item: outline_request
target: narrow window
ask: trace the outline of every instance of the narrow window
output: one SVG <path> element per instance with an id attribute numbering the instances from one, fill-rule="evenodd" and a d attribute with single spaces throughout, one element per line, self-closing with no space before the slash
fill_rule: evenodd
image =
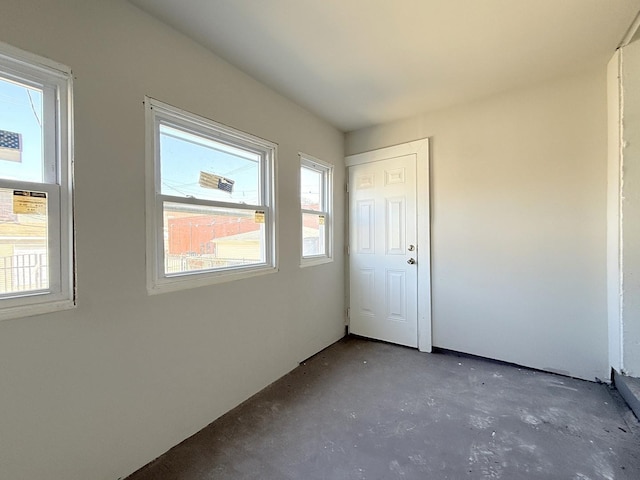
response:
<path id="1" fill-rule="evenodd" d="M 150 293 L 200 286 L 275 271 L 276 267 L 275 248 L 274 171 L 276 145 L 272 143 L 167 105 L 151 98 L 146 98 L 148 136 L 148 241 L 149 289 Z"/>
<path id="2" fill-rule="evenodd" d="M 300 191 L 302 238 L 302 258 L 301 265 L 305 266 L 332 261 L 332 205 L 331 201 L 332 195 L 332 174 L 333 166 L 316 158 L 299 153 L 301 166 L 300 171 Z"/>
<path id="3" fill-rule="evenodd" d="M 72 143 L 71 108 L 71 73 L 68 68 L 54 62 L 0 43 L 0 319 L 31 315 L 73 307 L 74 301 L 71 147 Z"/>

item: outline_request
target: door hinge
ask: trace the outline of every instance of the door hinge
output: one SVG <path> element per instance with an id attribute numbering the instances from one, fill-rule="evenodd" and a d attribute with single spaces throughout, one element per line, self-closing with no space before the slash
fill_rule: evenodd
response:
<path id="1" fill-rule="evenodd" d="M 346 254 L 349 255 L 350 255 L 350 247 L 348 244 L 346 247 Z"/>
<path id="2" fill-rule="evenodd" d="M 347 182 L 345 185 L 345 192 L 348 193 L 349 191 L 349 185 Z"/>
<path id="3" fill-rule="evenodd" d="M 346 318 L 349 319 L 350 319 L 350 308 L 349 306 L 346 310 Z"/>

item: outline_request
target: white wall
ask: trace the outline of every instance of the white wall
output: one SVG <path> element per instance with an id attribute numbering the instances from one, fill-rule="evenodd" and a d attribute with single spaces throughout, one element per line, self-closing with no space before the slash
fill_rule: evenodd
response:
<path id="1" fill-rule="evenodd" d="M 434 346 L 470 353 L 588 379 L 608 378 L 606 279 L 606 192 L 607 150 L 606 65 L 592 71 L 488 98 L 470 104 L 349 133 L 346 140 L 347 155 L 426 137 L 431 137 L 432 227 L 432 290 Z"/>
<path id="2" fill-rule="evenodd" d="M 112 480 L 127 475 L 193 433 L 343 335 L 343 189 L 335 188 L 336 259 L 332 264 L 299 269 L 298 150 L 335 164 L 335 185 L 344 184 L 343 134 L 122 0 L 3 0 L 0 18 L 0 40 L 72 67 L 75 79 L 75 167 L 78 288 L 78 308 L 67 312 L 0 322 L 0 477 L 15 480 Z M 142 101 L 145 95 L 279 143 L 280 272 L 243 281 L 148 297 L 145 284 L 144 116 Z"/>

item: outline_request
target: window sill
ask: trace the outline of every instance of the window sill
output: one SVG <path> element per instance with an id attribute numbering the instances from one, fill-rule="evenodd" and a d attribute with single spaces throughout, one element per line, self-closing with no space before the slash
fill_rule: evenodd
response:
<path id="1" fill-rule="evenodd" d="M 39 304 L 23 305 L 16 306 L 0 309 L 0 321 L 5 320 L 27 317 L 67 310 L 75 308 L 77 304 L 72 300 L 58 300 L 56 301 L 44 302 Z"/>
<path id="2" fill-rule="evenodd" d="M 311 258 L 306 258 L 301 260 L 300 267 L 301 268 L 311 267 L 324 264 L 331 263 L 333 262 L 333 258 L 324 256 L 323 257 Z"/>
<path id="3" fill-rule="evenodd" d="M 195 273 L 172 277 L 167 277 L 155 282 L 149 282 L 147 286 L 147 291 L 149 295 L 153 295 L 189 289 L 224 283 L 278 272 L 278 267 L 266 266 L 268 267 L 257 268 L 247 271 L 231 272 L 227 272 L 215 274 L 199 274 Z"/>

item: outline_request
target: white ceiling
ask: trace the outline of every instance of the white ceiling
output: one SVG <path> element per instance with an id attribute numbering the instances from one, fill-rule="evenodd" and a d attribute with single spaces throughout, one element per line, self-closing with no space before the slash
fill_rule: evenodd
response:
<path id="1" fill-rule="evenodd" d="M 149 0 L 130 0 L 136 5 L 194 39 L 250 75 L 321 116 L 342 130 L 348 131 L 445 107 L 513 88 L 576 72 L 597 65 L 606 65 L 640 8 L 639 0 Z"/>

